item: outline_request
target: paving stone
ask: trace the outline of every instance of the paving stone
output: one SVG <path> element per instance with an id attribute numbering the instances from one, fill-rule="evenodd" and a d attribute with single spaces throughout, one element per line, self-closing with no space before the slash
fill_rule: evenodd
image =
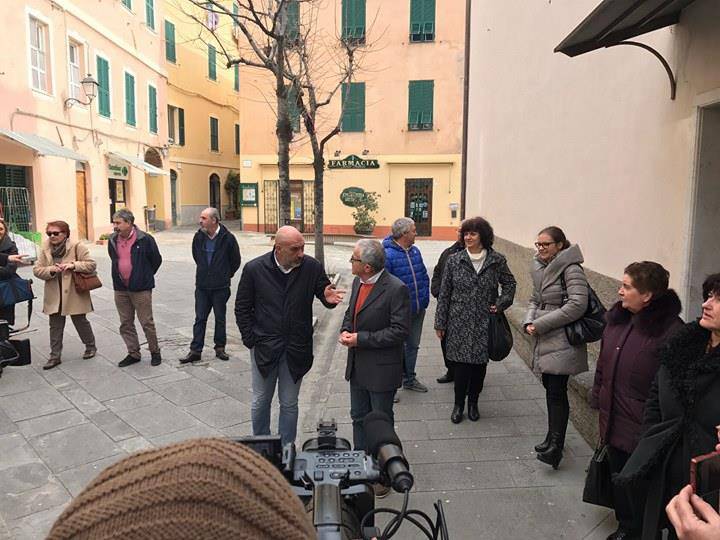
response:
<path id="1" fill-rule="evenodd" d="M 165 401 L 152 405 L 128 410 L 117 410 L 116 414 L 143 436 L 148 439 L 161 435 L 193 427 L 198 424 L 197 420 L 179 408 Z"/>
<path id="2" fill-rule="evenodd" d="M 172 367 L 167 363 L 163 363 L 158 366 L 153 366 L 148 362 L 140 362 L 127 367 L 128 368 L 123 368 L 123 372 L 139 380 L 145 381 L 146 380 L 158 377 L 171 375 L 178 372 L 176 369 Z"/>
<path id="3" fill-rule="evenodd" d="M 516 487 L 526 487 L 549 486 L 572 484 L 578 486 L 578 495 L 581 495 L 585 477 L 585 470 L 587 466 L 587 460 L 582 458 L 566 457 L 562 461 L 559 467 L 556 471 L 550 466 L 536 459 L 520 460 L 510 463 L 510 473 Z"/>
<path id="4" fill-rule="evenodd" d="M 126 452 L 130 454 L 143 450 L 150 449 L 154 447 L 154 445 L 144 438 L 140 436 L 133 437 L 123 440 L 118 443 L 121 448 Z"/>
<path id="5" fill-rule="evenodd" d="M 136 436 L 137 432 L 111 411 L 106 410 L 89 415 L 89 419 L 98 427 L 112 439 L 117 442 L 122 440 L 131 438 Z"/>
<path id="6" fill-rule="evenodd" d="M 416 491 L 443 490 L 468 490 L 509 487 L 514 487 L 513 479 L 510 475 L 507 462 L 502 461 L 498 462 L 474 462 L 419 464 L 411 468 L 415 478 Z"/>
<path id="7" fill-rule="evenodd" d="M 544 411 L 538 407 L 537 403 L 533 400 L 505 400 L 503 401 L 479 401 L 479 410 L 481 418 L 504 417 L 539 416 L 544 416 Z M 438 404 L 436 406 L 442 418 L 450 418 L 454 404 L 450 403 Z M 544 423 L 544 418 L 539 422 Z"/>
<path id="8" fill-rule="evenodd" d="M 106 410 L 105 406 L 89 394 L 85 389 L 79 387 L 66 390 L 62 390 L 62 394 L 69 400 L 82 412 L 87 415 L 97 413 Z"/>
<path id="9" fill-rule="evenodd" d="M 475 422 L 470 422 L 465 415 L 464 420 L 459 424 L 454 424 L 450 421 L 449 417 L 445 420 L 437 420 L 425 422 L 431 439 L 449 439 L 478 438 L 490 436 L 507 436 L 520 434 L 511 419 L 481 417 L 479 421 Z"/>
<path id="10" fill-rule="evenodd" d="M 10 521 L 8 525 L 11 527 L 12 540 L 37 540 L 46 537 L 55 522 L 68 503 L 66 503 Z"/>
<path id="11" fill-rule="evenodd" d="M 60 390 L 77 387 L 75 380 L 70 377 L 60 369 L 42 370 L 42 377 L 53 387 Z"/>
<path id="12" fill-rule="evenodd" d="M 252 401 L 252 392 L 250 388 L 234 378 L 228 377 L 229 378 L 210 381 L 206 383 L 219 390 L 228 396 L 234 398 L 243 403 L 250 405 Z"/>
<path id="13" fill-rule="evenodd" d="M 252 422 L 248 421 L 243 423 L 232 426 L 227 427 L 222 429 L 221 432 L 227 437 L 236 438 L 243 437 L 252 436 Z M 314 433 L 314 428 L 311 432 Z M 338 435 L 340 431 L 339 429 Z M 276 432 L 273 433 L 277 434 Z"/>
<path id="14" fill-rule="evenodd" d="M 129 375 L 122 373 L 114 373 L 110 376 L 104 376 L 98 379 L 79 380 L 78 382 L 95 398 L 100 401 L 104 401 L 147 391 L 149 388 Z"/>
<path id="15" fill-rule="evenodd" d="M 157 447 L 196 438 L 217 437 L 222 437 L 226 436 L 223 432 L 209 427 L 203 424 L 194 427 L 166 434 L 150 439 L 150 443 Z"/>
<path id="16" fill-rule="evenodd" d="M 4 492 L 0 492 L 0 512 L 6 520 L 11 520 L 16 519 L 45 510 L 69 502 L 70 496 L 66 489 L 57 481 L 53 480 L 35 488 L 17 494 Z"/>
<path id="17" fill-rule="evenodd" d="M 500 387 L 504 399 L 512 400 L 523 399 L 545 399 L 545 390 L 540 384 L 533 384 L 513 385 Z"/>
<path id="18" fill-rule="evenodd" d="M 3 456 L 0 460 L 0 470 L 24 465 L 37 462 L 40 462 L 40 458 L 22 434 L 18 433 L 13 433 L 0 436 L 0 456 Z"/>
<path id="19" fill-rule="evenodd" d="M 475 460 L 473 449 L 478 443 L 474 440 L 470 439 L 460 439 L 456 440 L 424 440 L 404 442 L 403 447 L 404 453 L 412 468 L 419 464 L 428 463 L 441 463 L 470 462 Z"/>
<path id="20" fill-rule="evenodd" d="M 58 472 L 119 453 L 120 449 L 112 440 L 93 424 L 87 423 L 60 431 L 39 436 L 29 440 L 29 442 L 53 472 Z"/>
<path id="21" fill-rule="evenodd" d="M 19 422 L 17 425 L 20 432 L 27 438 L 29 438 L 55 431 L 59 431 L 67 428 L 87 422 L 86 417 L 79 411 L 75 409 L 63 411 Z"/>
<path id="22" fill-rule="evenodd" d="M 78 466 L 61 472 L 56 475 L 73 497 L 77 496 L 96 476 L 106 468 L 127 456 L 127 454 L 123 452 L 92 462 L 83 464 Z"/>
<path id="23" fill-rule="evenodd" d="M 2 491 L 9 495 L 22 493 L 29 490 L 40 487 L 46 484 L 50 481 L 51 473 L 43 463 L 39 462 L 33 462 L 0 470 L 0 486 L 2 486 Z"/>
<path id="24" fill-rule="evenodd" d="M 66 399 L 56 390 L 48 386 L 47 389 L 35 390 L 3 397 L 0 398 L 0 407 L 12 421 L 17 422 L 23 420 L 53 413 L 72 408 L 72 404 Z"/>
<path id="25" fill-rule="evenodd" d="M 226 397 L 191 406 L 186 408 L 187 411 L 204 423 L 212 427 L 219 428 L 228 427 L 250 419 L 250 407 L 230 397 Z"/>
<path id="26" fill-rule="evenodd" d="M 181 380 L 188 379 L 191 377 L 188 373 L 178 370 L 172 370 L 171 372 L 166 374 L 155 377 L 143 379 L 143 383 L 150 388 L 153 389 L 160 385 Z"/>
<path id="27" fill-rule="evenodd" d="M 9 434 L 7 433 L 12 433 L 18 430 L 17 426 L 0 408 L 0 435 Z"/>
<path id="28" fill-rule="evenodd" d="M 179 406 L 188 406 L 204 402 L 223 397 L 225 397 L 224 393 L 203 382 L 191 378 L 162 385 L 155 387 L 155 391 L 163 396 L 171 402 Z"/>
<path id="29" fill-rule="evenodd" d="M 130 410 L 159 404 L 166 403 L 165 399 L 157 393 L 150 391 L 137 394 L 109 400 L 104 403 L 107 407 L 109 409 L 115 412 Z"/>
<path id="30" fill-rule="evenodd" d="M 50 389 L 49 385 L 45 379 L 31 368 L 27 367 L 20 368 L 16 367 L 9 367 L 3 370 L 2 377 L 0 381 L 0 397 L 36 390 L 41 390 Z"/>

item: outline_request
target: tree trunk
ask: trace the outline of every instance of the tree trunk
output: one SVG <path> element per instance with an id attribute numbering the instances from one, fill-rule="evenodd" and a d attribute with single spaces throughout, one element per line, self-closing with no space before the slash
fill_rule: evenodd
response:
<path id="1" fill-rule="evenodd" d="M 324 195 L 323 183 L 324 177 L 324 158 L 322 154 L 315 155 L 313 163 L 314 173 L 314 217 L 315 258 L 324 266 L 324 215 L 323 211 Z"/>
<path id="2" fill-rule="evenodd" d="M 276 133 L 278 140 L 279 209 L 278 216 L 279 226 L 290 225 L 290 166 L 289 162 L 290 144 L 293 136 L 292 127 L 288 113 L 287 92 L 283 75 L 283 67 L 285 63 L 284 39 L 280 37 L 277 41 L 277 50 L 276 59 L 278 67 L 275 72 L 277 104 L 277 116 Z"/>

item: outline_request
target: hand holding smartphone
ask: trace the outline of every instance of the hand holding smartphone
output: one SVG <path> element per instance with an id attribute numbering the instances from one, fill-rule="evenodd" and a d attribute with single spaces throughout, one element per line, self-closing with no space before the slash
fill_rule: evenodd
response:
<path id="1" fill-rule="evenodd" d="M 720 451 L 715 451 L 710 453 L 692 458 L 690 464 L 690 483 L 693 489 L 694 493 L 710 502 L 716 509 L 718 506 L 718 493 L 720 490 Z M 706 499 L 709 495 L 713 495 L 711 500 Z"/>

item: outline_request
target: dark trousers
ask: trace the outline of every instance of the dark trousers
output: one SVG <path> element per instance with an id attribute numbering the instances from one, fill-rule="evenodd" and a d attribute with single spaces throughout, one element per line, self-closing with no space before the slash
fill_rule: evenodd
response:
<path id="1" fill-rule="evenodd" d="M 464 406 L 466 395 L 468 399 L 468 403 L 477 403 L 480 394 L 483 388 L 487 368 L 487 364 L 472 364 L 453 362 L 454 372 L 454 383 L 455 405 Z"/>
<path id="2" fill-rule="evenodd" d="M 542 383 L 546 391 L 546 400 L 548 415 L 548 432 L 560 434 L 561 439 L 564 443 L 569 417 L 569 403 L 567 393 L 568 375 L 542 374 Z"/>
<path id="3" fill-rule="evenodd" d="M 614 485 L 613 490 L 614 506 L 616 519 L 622 529 L 634 536 L 640 536 L 642 529 L 642 521 L 644 509 L 644 497 L 633 495 L 641 495 L 630 492 L 630 489 Z M 607 445 L 609 466 L 611 475 L 619 473 L 622 469 L 629 458 L 630 454 L 612 446 Z"/>
<path id="4" fill-rule="evenodd" d="M 214 341 L 216 348 L 224 348 L 226 344 L 226 316 L 227 302 L 231 294 L 230 288 L 214 289 L 195 289 L 195 321 L 193 327 L 193 339 L 191 343 L 190 349 L 195 352 L 202 352 L 204 345 L 207 322 L 211 309 L 214 313 L 215 321 Z"/>
<path id="5" fill-rule="evenodd" d="M 382 411 L 390 417 L 391 422 L 394 422 L 393 401 L 396 390 L 385 392 L 372 392 L 356 384 L 351 379 L 350 386 L 350 399 L 351 403 L 350 414 L 352 419 L 353 431 L 353 445 L 355 450 L 368 450 L 366 447 L 366 436 L 363 425 L 363 421 L 366 415 L 372 411 Z"/>
<path id="6" fill-rule="evenodd" d="M 440 343 L 443 356 L 444 363 L 447 370 L 448 376 L 453 377 L 454 375 L 454 367 L 453 363 L 447 359 L 446 348 L 446 337 L 443 337 Z"/>

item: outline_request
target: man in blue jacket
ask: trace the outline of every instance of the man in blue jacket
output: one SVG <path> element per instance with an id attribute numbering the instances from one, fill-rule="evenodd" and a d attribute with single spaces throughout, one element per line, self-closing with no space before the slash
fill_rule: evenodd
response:
<path id="1" fill-rule="evenodd" d="M 240 267 L 241 259 L 238 243 L 234 235 L 220 223 L 220 214 L 216 208 L 210 207 L 201 212 L 199 222 L 200 228 L 194 236 L 192 244 L 192 255 L 196 264 L 195 295 L 195 321 L 193 327 L 193 339 L 190 346 L 190 352 L 179 361 L 183 364 L 200 360 L 204 342 L 208 316 L 212 309 L 215 319 L 214 344 L 216 358 L 226 361 L 230 359 L 225 350 L 226 340 L 226 314 L 227 302 L 231 295 L 230 286 L 231 279 Z"/>
<path id="2" fill-rule="evenodd" d="M 115 232 L 111 235 L 108 245 L 108 251 L 111 261 L 115 303 L 120 320 L 120 333 L 126 345 L 128 354 L 117 366 L 125 367 L 140 361 L 141 357 L 140 346 L 134 320 L 136 315 L 143 329 L 151 355 L 151 366 L 157 366 L 162 362 L 152 310 L 152 290 L 155 286 L 154 276 L 163 261 L 153 237 L 134 226 L 134 215 L 127 209 L 122 209 L 114 213 L 112 219 Z"/>
<path id="3" fill-rule="evenodd" d="M 390 235 L 384 239 L 383 244 L 386 257 L 385 268 L 388 272 L 397 277 L 406 285 L 409 291 L 411 310 L 411 320 L 410 333 L 404 344 L 403 381 L 403 389 L 419 392 L 428 392 L 427 387 L 417 379 L 415 370 L 425 311 L 429 303 L 429 288 L 430 280 L 419 249 L 414 245 L 416 234 L 416 226 L 414 221 L 406 216 L 398 219 L 393 223 Z"/>

